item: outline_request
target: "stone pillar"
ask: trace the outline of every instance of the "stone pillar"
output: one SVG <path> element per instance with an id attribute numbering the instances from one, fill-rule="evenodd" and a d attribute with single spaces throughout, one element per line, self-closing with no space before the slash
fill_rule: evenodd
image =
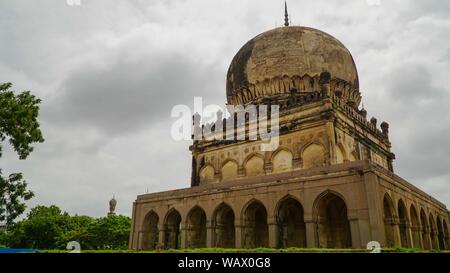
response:
<path id="1" fill-rule="evenodd" d="M 417 226 L 417 231 L 419 239 L 420 248 L 424 249 L 424 244 L 422 236 L 422 231 L 423 227 L 419 224 L 418 228 Z"/>
<path id="2" fill-rule="evenodd" d="M 213 247 L 213 227 L 210 221 L 207 221 L 206 228 L 207 229 L 206 236 L 206 247 L 209 248 Z"/>
<path id="3" fill-rule="evenodd" d="M 393 224 L 394 234 L 395 246 L 401 246 L 401 239 L 400 232 L 399 221 L 398 217 L 393 217 Z"/>
<path id="4" fill-rule="evenodd" d="M 238 178 L 242 178 L 246 176 L 246 172 L 244 167 L 243 166 L 239 166 L 238 171 Z"/>
<path id="5" fill-rule="evenodd" d="M 413 238 L 411 227 L 411 223 L 410 221 L 406 221 L 406 231 L 407 241 L 408 247 L 412 248 L 414 247 L 414 243 Z"/>
<path id="6" fill-rule="evenodd" d="M 268 222 L 268 235 L 269 247 L 272 248 L 277 248 L 277 232 L 278 230 L 276 221 L 274 219 L 270 219 Z"/>
<path id="7" fill-rule="evenodd" d="M 235 223 L 235 248 L 241 248 L 243 247 L 242 242 L 242 227 L 240 223 Z"/>
<path id="8" fill-rule="evenodd" d="M 269 157 L 268 159 L 266 158 L 263 166 L 264 168 L 265 173 L 268 174 L 272 173 L 273 171 L 273 165 Z"/>
<path id="9" fill-rule="evenodd" d="M 383 208 L 383 200 L 379 193 L 379 183 L 378 178 L 376 174 L 372 172 L 366 172 L 363 177 L 366 190 L 366 196 L 368 211 L 369 230 L 370 236 L 370 241 L 378 241 L 381 245 L 385 245 L 386 241 L 386 237 L 384 225 Z M 364 240 L 367 240 L 366 235 Z M 369 242 L 363 242 L 366 244 Z"/>
<path id="10" fill-rule="evenodd" d="M 157 248 L 163 249 L 164 247 L 164 225 L 158 225 L 159 236 L 158 237 L 158 243 Z"/>
<path id="11" fill-rule="evenodd" d="M 218 171 L 217 170 L 214 174 L 214 181 L 216 182 L 220 182 L 222 178 L 221 173 Z"/>
<path id="12" fill-rule="evenodd" d="M 357 218 L 351 218 L 353 219 L 349 219 L 350 225 L 351 236 L 352 246 L 353 249 L 362 249 L 366 247 L 364 246 L 363 248 L 361 241 L 360 232 L 359 223 Z"/>
<path id="13" fill-rule="evenodd" d="M 425 240 L 427 241 L 428 249 L 432 249 L 432 243 L 431 238 L 430 231 L 429 227 L 425 227 Z"/>
<path id="14" fill-rule="evenodd" d="M 187 231 L 188 231 L 185 227 L 185 225 L 181 224 L 180 225 L 180 248 L 182 248 L 183 249 L 187 247 Z"/>
<path id="15" fill-rule="evenodd" d="M 439 248 L 439 244 L 437 236 L 437 229 L 434 230 L 434 234 L 432 237 L 430 233 L 432 243 L 431 245 L 433 249 L 434 249 L 438 250 Z M 433 247 L 433 246 L 437 246 L 434 248 Z"/>
<path id="16" fill-rule="evenodd" d="M 292 167 L 293 169 L 297 169 L 301 168 L 302 164 L 301 159 L 296 155 L 295 155 L 292 161 Z"/>
<path id="17" fill-rule="evenodd" d="M 310 220 L 305 220 L 306 234 L 307 249 L 308 248 L 315 248 L 318 246 L 316 232 L 316 224 L 312 219 Z"/>
<path id="18" fill-rule="evenodd" d="M 374 241 L 378 242 L 382 245 L 386 244 L 385 236 L 381 237 L 379 237 L 375 236 L 375 234 L 371 232 L 369 219 L 364 219 L 363 217 L 359 217 L 357 221 L 358 225 L 359 234 L 360 240 L 360 248 L 361 246 L 363 250 L 364 249 L 366 248 L 368 243 L 372 241 Z M 384 224 L 383 226 L 382 225 L 384 231 Z"/>
<path id="19" fill-rule="evenodd" d="M 141 250 L 143 249 L 142 244 L 143 244 L 142 242 L 143 238 L 142 233 L 144 232 L 140 231 L 138 231 L 134 233 L 138 236 L 137 237 L 136 244 L 134 248 L 134 249 Z"/>

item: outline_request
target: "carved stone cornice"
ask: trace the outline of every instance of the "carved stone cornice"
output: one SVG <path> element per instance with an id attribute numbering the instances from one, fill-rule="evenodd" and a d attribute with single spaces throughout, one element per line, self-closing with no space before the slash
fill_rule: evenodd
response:
<path id="1" fill-rule="evenodd" d="M 232 91 L 228 97 L 228 103 L 234 105 L 261 104 L 267 101 L 276 102 L 288 99 L 293 93 L 307 93 L 322 92 L 324 84 L 329 84 L 329 92 L 334 93 L 344 101 L 355 108 L 357 108 L 361 101 L 361 95 L 358 88 L 351 83 L 338 78 L 333 78 L 329 75 L 329 79 L 326 83 L 321 80 L 321 75 L 312 75 L 304 74 L 291 76 L 285 75 L 281 77 L 278 76 L 253 83 L 246 82 Z"/>

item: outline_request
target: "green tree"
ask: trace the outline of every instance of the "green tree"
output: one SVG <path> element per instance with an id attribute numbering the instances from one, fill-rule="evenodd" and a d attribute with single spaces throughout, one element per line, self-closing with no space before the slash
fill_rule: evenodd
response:
<path id="1" fill-rule="evenodd" d="M 37 206 L 27 214 L 27 218 L 15 224 L 4 236 L 0 236 L 0 244 L 18 248 L 51 249 L 65 249 L 68 242 L 72 241 L 76 241 L 80 243 L 82 249 L 87 250 L 104 250 L 127 249 L 131 223 L 131 219 L 126 216 L 110 216 L 96 219 L 86 216 L 71 216 L 56 206 Z"/>
<path id="2" fill-rule="evenodd" d="M 21 160 L 25 160 L 33 150 L 32 144 L 44 141 L 38 120 L 40 99 L 37 98 L 28 91 L 22 92 L 16 95 L 10 89 L 13 85 L 10 83 L 0 84 L 0 158 L 2 155 L 2 145 L 5 140 L 9 141 Z M 0 222 L 6 221 L 7 226 L 13 224 L 14 220 L 24 212 L 26 207 L 24 201 L 31 199 L 33 197 L 33 193 L 27 189 L 27 184 L 21 173 L 12 174 L 4 178 L 0 168 Z"/>
<path id="3" fill-rule="evenodd" d="M 58 207 L 54 206 L 47 207 L 43 206 L 37 206 L 30 211 L 27 216 L 27 219 L 17 223 L 11 231 L 11 238 L 10 245 L 14 247 L 42 249 L 53 249 L 57 248 L 58 239 L 64 234 L 70 230 L 70 226 L 71 218 L 69 214 L 65 212 L 63 213 Z"/>
<path id="4" fill-rule="evenodd" d="M 68 231 L 58 237 L 56 248 L 61 249 L 65 249 L 68 242 L 75 241 L 79 242 L 83 249 L 92 249 L 91 242 L 91 235 L 89 232 L 89 228 L 95 220 L 88 216 L 80 216 L 76 215 L 71 217 L 69 224 Z"/>
<path id="5" fill-rule="evenodd" d="M 128 242 L 130 234 L 131 220 L 129 217 L 120 215 L 113 215 L 97 219 L 89 228 L 88 232 L 90 235 L 90 245 L 87 246 L 92 249 L 104 250 L 111 249 L 128 249 Z"/>

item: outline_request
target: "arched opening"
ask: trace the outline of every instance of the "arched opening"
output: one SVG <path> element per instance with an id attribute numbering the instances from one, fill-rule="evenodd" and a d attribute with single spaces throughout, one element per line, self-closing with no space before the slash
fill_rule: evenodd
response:
<path id="1" fill-rule="evenodd" d="M 213 167 L 209 165 L 207 165 L 200 170 L 200 184 L 207 184 L 215 181 L 215 171 Z"/>
<path id="2" fill-rule="evenodd" d="M 180 247 L 180 232 L 181 216 L 179 212 L 177 210 L 173 209 L 168 214 L 165 221 L 164 228 L 164 248 L 167 249 L 176 249 Z"/>
<path id="3" fill-rule="evenodd" d="M 400 242 L 402 247 L 408 247 L 407 230 L 407 220 L 408 222 L 407 216 L 407 212 L 406 207 L 403 201 L 399 199 L 398 206 L 399 228 L 400 234 Z"/>
<path id="4" fill-rule="evenodd" d="M 189 213 L 187 217 L 186 229 L 187 243 L 187 248 L 202 248 L 206 247 L 206 214 L 202 208 L 195 206 Z"/>
<path id="5" fill-rule="evenodd" d="M 449 249 L 450 247 L 450 241 L 449 232 L 447 224 L 445 220 L 443 220 L 444 237 L 444 240 L 446 244 L 446 249 Z"/>
<path id="6" fill-rule="evenodd" d="M 391 198 L 386 194 L 383 200 L 384 223 L 386 240 L 386 246 L 391 247 L 395 246 L 395 233 L 394 208 Z"/>
<path id="7" fill-rule="evenodd" d="M 429 219 L 430 230 L 431 248 L 434 249 L 438 249 L 437 237 L 436 230 L 435 222 L 434 222 L 432 214 L 430 212 Z"/>
<path id="8" fill-rule="evenodd" d="M 245 164 L 246 176 L 249 177 L 263 175 L 264 173 L 264 161 L 261 157 L 257 156 L 253 156 L 248 160 L 247 160 Z"/>
<path id="9" fill-rule="evenodd" d="M 141 233 L 142 238 L 141 249 L 146 250 L 151 250 L 156 249 L 156 248 L 158 241 L 159 233 L 158 226 L 159 218 L 157 214 L 153 211 L 151 211 L 145 216 L 142 228 L 142 235 Z"/>
<path id="10" fill-rule="evenodd" d="M 352 244 L 351 239 L 350 224 L 347 215 L 347 207 L 343 199 L 337 195 L 332 193 L 325 193 L 316 203 L 316 210 L 317 236 L 320 248 L 351 248 Z"/>
<path id="11" fill-rule="evenodd" d="M 443 229 L 442 222 L 439 216 L 437 218 L 437 231 L 438 239 L 439 249 L 441 250 L 445 250 L 446 248 L 444 238 L 444 233 Z"/>
<path id="12" fill-rule="evenodd" d="M 429 227 L 425 212 L 423 209 L 421 209 L 420 218 L 422 228 L 421 231 L 422 240 L 424 249 L 430 249 L 431 247 L 429 237 L 428 238 Z"/>
<path id="13" fill-rule="evenodd" d="M 412 247 L 417 248 L 422 248 L 421 244 L 420 243 L 420 226 L 418 216 L 415 207 L 412 205 L 411 204 L 410 211 L 411 226 L 412 236 Z"/>
<path id="14" fill-rule="evenodd" d="M 245 210 L 243 216 L 243 226 L 242 230 L 243 234 L 243 247 L 247 248 L 268 247 L 268 231 L 267 216 L 267 212 L 264 206 L 261 202 L 254 200 Z"/>
<path id="15" fill-rule="evenodd" d="M 217 207 L 213 216 L 213 237 L 214 243 L 212 244 L 216 247 L 225 248 L 235 248 L 235 216 L 233 210 L 229 205 L 223 203 Z"/>
<path id="16" fill-rule="evenodd" d="M 311 144 L 302 152 L 303 168 L 307 169 L 320 166 L 323 166 L 325 162 L 325 153 L 324 149 L 321 145 L 315 144 Z"/>
<path id="17" fill-rule="evenodd" d="M 236 162 L 230 160 L 225 164 L 222 167 L 221 171 L 222 177 L 222 181 L 228 181 L 236 179 L 238 176 L 238 166 Z"/>
<path id="18" fill-rule="evenodd" d="M 284 150 L 281 150 L 274 156 L 273 161 L 273 172 L 276 173 L 284 172 L 289 171 L 292 169 L 292 161 L 293 157 L 292 153 L 289 152 Z"/>
<path id="19" fill-rule="evenodd" d="M 306 247 L 306 231 L 304 219 L 304 211 L 302 205 L 298 201 L 291 197 L 289 197 L 280 201 L 276 215 L 277 216 L 278 236 L 278 248 L 301 247 Z"/>

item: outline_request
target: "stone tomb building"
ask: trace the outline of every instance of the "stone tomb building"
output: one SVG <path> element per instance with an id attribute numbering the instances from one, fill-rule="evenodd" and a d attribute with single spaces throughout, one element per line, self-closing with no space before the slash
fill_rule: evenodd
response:
<path id="1" fill-rule="evenodd" d="M 351 54 L 341 42 L 324 32 L 307 27 L 285 26 L 258 35 L 243 46 L 232 60 L 227 77 L 226 89 L 227 101 L 229 105 L 274 104 L 280 105 L 280 145 L 276 151 L 262 152 L 260 141 L 194 141 L 192 147 L 192 179 L 190 188 L 140 195 L 133 204 L 132 225 L 129 248 L 133 249 L 222 247 L 227 248 L 285 247 L 322 248 L 365 248 L 369 241 L 378 241 L 383 246 L 398 246 L 431 249 L 448 249 L 450 245 L 448 228 L 449 213 L 445 205 L 395 174 L 393 170 L 394 157 L 389 139 L 389 126 L 385 121 L 378 127 L 375 117 L 368 120 L 366 111 L 360 107 L 361 98 L 357 70 Z"/>

